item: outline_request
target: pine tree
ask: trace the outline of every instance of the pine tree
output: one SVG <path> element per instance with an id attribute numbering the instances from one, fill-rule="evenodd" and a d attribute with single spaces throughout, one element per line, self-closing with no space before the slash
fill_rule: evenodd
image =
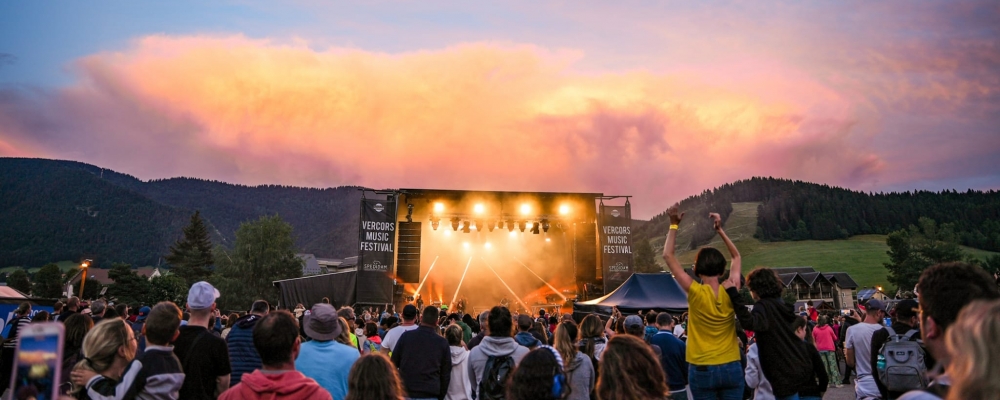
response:
<path id="1" fill-rule="evenodd" d="M 210 267 L 214 264 L 213 247 L 208 235 L 208 231 L 198 210 L 191 217 L 190 224 L 183 229 L 184 237 L 171 246 L 170 253 L 164 258 L 172 267 L 171 272 L 184 279 L 188 286 L 199 281 L 205 280 L 211 273 Z"/>
<path id="2" fill-rule="evenodd" d="M 662 272 L 662 268 L 656 264 L 654 251 L 648 240 L 642 239 L 637 242 L 635 248 L 635 252 L 633 256 L 633 260 L 635 272 L 642 273 L 651 273 Z"/>

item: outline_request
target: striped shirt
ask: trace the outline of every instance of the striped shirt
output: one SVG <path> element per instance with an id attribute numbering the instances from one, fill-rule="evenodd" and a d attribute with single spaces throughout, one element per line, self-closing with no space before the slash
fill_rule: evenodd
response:
<path id="1" fill-rule="evenodd" d="M 87 395 L 92 400 L 152 399 L 174 400 L 179 398 L 179 392 L 184 380 L 184 375 L 179 360 L 173 353 L 172 347 L 164 346 L 148 345 L 145 351 L 129 364 L 124 373 L 121 381 L 112 390 L 108 390 L 107 385 L 101 384 L 101 376 L 96 377 L 87 384 Z"/>
<path id="2" fill-rule="evenodd" d="M 11 326 L 8 335 L 7 339 L 10 340 L 17 338 L 18 334 L 21 330 L 21 329 L 30 324 L 32 318 L 26 317 L 17 317 L 9 323 Z"/>

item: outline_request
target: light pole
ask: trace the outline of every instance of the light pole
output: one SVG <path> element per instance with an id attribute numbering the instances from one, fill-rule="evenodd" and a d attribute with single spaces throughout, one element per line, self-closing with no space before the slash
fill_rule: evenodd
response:
<path id="1" fill-rule="evenodd" d="M 82 300 L 83 297 L 84 289 L 88 271 L 89 267 L 92 262 L 90 259 L 86 259 L 81 263 L 80 267 L 82 271 L 81 279 L 81 283 L 79 296 Z"/>

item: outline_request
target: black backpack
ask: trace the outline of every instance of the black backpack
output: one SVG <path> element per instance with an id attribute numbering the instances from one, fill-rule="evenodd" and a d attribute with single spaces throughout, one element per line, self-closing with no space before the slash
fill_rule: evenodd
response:
<path id="1" fill-rule="evenodd" d="M 501 400 L 505 398 L 506 392 L 506 384 L 509 373 L 516 367 L 513 358 L 509 355 L 504 356 L 489 356 L 485 365 L 482 379 L 479 384 L 477 400 Z"/>

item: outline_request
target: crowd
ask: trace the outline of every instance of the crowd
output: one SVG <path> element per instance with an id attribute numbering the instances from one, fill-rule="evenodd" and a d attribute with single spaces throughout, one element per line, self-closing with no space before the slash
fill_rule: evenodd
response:
<path id="1" fill-rule="evenodd" d="M 326 299 L 308 308 L 300 304 L 290 310 L 276 310 L 263 300 L 254 301 L 246 312 L 223 316 L 215 306 L 220 293 L 206 281 L 192 284 L 183 308 L 169 301 L 132 310 L 124 304 L 111 305 L 101 299 L 84 306 L 76 297 L 59 303 L 53 315 L 40 312 L 31 319 L 31 304 L 21 304 L 10 323 L 9 341 L 27 324 L 52 319 L 65 325 L 62 393 L 75 399 L 501 399 L 819 399 L 830 388 L 853 382 L 857 399 L 1000 399 L 1000 289 L 980 267 L 961 263 L 938 264 L 924 271 L 915 290 L 917 298 L 898 302 L 891 310 L 883 301 L 871 300 L 848 315 L 824 315 L 811 308 L 798 313 L 782 299 L 783 284 L 773 270 L 758 267 L 743 279 L 739 252 L 723 231 L 718 214 L 711 215 L 731 260 L 710 247 L 697 253 L 693 278 L 684 272 L 673 251 L 681 218 L 674 206 L 668 212 L 672 223 L 663 253 L 668 266 L 688 297 L 689 311 L 681 315 L 653 311 L 624 314 L 615 309 L 606 321 L 594 313 L 576 320 L 572 315 L 518 314 L 501 305 L 474 315 L 446 312 L 434 306 L 405 305 L 399 313 L 334 307 Z M 745 284 L 755 302 L 748 308 L 738 290 Z"/>

